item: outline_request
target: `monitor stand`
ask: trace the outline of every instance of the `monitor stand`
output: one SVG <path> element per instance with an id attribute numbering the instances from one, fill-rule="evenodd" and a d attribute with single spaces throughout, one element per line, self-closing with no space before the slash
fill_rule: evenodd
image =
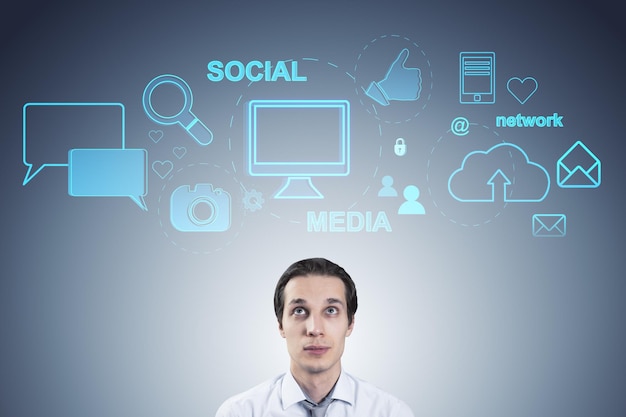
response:
<path id="1" fill-rule="evenodd" d="M 311 177 L 298 176 L 294 177 L 287 177 L 284 182 L 283 186 L 272 196 L 276 199 L 323 199 L 324 197 L 318 189 L 312 184 Z"/>

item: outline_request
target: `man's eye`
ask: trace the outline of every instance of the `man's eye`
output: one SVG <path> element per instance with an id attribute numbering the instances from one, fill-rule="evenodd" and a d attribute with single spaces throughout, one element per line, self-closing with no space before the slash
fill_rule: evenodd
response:
<path id="1" fill-rule="evenodd" d="M 300 308 L 296 308 L 293 310 L 293 314 L 297 316 L 305 315 L 306 314 L 306 310 L 303 308 L 302 308 L 298 307 Z"/>
<path id="2" fill-rule="evenodd" d="M 330 307 L 326 310 L 328 314 L 334 315 L 338 313 L 338 310 L 334 307 Z"/>

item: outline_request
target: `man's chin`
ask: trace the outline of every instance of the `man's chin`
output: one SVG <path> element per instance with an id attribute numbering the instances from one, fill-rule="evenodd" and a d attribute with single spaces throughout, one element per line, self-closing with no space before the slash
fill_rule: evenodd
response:
<path id="1" fill-rule="evenodd" d="M 311 374 L 320 374 L 325 372 L 329 370 L 329 368 L 327 367 L 318 366 L 314 367 L 309 367 L 305 368 L 306 371 Z"/>
<path id="2" fill-rule="evenodd" d="M 310 374 L 321 374 L 327 372 L 333 368 L 333 366 L 322 360 L 318 360 L 314 362 L 308 361 L 308 363 L 304 363 L 302 367 L 303 370 Z"/>

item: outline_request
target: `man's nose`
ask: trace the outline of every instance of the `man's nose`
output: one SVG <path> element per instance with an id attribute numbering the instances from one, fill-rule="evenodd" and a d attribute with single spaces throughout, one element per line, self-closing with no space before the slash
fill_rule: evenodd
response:
<path id="1" fill-rule="evenodd" d="M 322 318 L 316 315 L 311 314 L 307 320 L 306 325 L 307 335 L 310 336 L 316 337 L 324 334 L 323 327 L 323 323 Z"/>

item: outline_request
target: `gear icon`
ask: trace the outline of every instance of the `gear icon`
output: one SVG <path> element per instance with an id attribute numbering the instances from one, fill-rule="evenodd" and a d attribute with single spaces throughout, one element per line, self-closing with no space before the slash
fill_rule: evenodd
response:
<path id="1" fill-rule="evenodd" d="M 245 192 L 243 199 L 243 203 L 246 210 L 253 212 L 261 209 L 265 201 L 261 193 L 253 189 Z"/>

